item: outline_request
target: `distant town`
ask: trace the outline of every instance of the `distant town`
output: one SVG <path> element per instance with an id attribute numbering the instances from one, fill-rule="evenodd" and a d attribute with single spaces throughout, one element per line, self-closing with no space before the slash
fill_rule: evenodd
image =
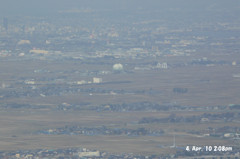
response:
<path id="1" fill-rule="evenodd" d="M 240 114 L 240 59 L 240 24 L 238 16 L 230 11 L 209 10 L 201 14 L 196 11 L 193 16 L 187 11 L 180 12 L 173 8 L 168 11 L 169 15 L 164 15 L 165 10 L 149 11 L 139 8 L 133 11 L 119 9 L 120 18 L 114 18 L 117 13 L 112 10 L 97 10 L 86 8 L 61 11 L 52 16 L 0 16 L 0 63 L 0 158 L 7 159 L 45 159 L 122 158 L 130 159 L 183 158 L 193 159 L 214 158 L 238 158 L 240 147 L 240 128 L 239 124 Z"/>

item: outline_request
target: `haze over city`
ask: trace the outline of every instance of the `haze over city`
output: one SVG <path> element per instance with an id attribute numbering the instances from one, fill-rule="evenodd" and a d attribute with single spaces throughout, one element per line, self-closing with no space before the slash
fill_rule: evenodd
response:
<path id="1" fill-rule="evenodd" d="M 23 159 L 41 159 L 120 158 L 154 159 L 159 158 L 238 158 L 240 149 L 239 140 L 240 129 L 239 125 L 240 113 L 240 53 L 240 0 L 167 0 L 46 0 L 9 0 L 1 2 L 0 11 L 0 158 Z"/>

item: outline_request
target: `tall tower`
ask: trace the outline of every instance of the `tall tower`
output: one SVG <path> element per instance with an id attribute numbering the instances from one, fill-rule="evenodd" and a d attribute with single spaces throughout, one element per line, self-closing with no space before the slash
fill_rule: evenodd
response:
<path id="1" fill-rule="evenodd" d="M 9 19 L 5 18 L 3 20 L 3 27 L 4 27 L 7 32 L 8 30 L 8 20 Z"/>

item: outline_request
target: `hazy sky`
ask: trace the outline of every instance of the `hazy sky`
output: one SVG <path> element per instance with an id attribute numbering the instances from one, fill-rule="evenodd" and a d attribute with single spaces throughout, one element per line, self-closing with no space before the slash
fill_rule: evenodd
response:
<path id="1" fill-rule="evenodd" d="M 234 10 L 240 10 L 240 0 L 181 0 L 0 0 L 0 14 L 5 16 L 12 15 L 34 15 L 56 13 L 60 11 L 72 9 L 84 8 L 99 9 L 119 9 L 117 8 L 126 9 L 137 9 L 139 8 L 152 10 L 153 9 L 163 9 L 176 8 L 184 10 L 190 9 L 193 10 L 199 9 L 201 10 L 210 9 L 223 9 L 231 11 Z"/>

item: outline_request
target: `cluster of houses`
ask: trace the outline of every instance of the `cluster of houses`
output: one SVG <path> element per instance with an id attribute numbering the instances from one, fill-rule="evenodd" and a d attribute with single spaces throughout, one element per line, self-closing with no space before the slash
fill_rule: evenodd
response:
<path id="1" fill-rule="evenodd" d="M 90 150 L 86 148 L 67 148 L 65 149 L 46 149 L 28 150 L 10 151 L 11 152 L 6 151 L 0 152 L 0 158 L 5 159 L 10 159 L 8 158 L 15 159 L 68 159 L 72 158 L 76 159 L 83 158 L 102 158 L 106 153 L 95 150 Z"/>
<path id="2" fill-rule="evenodd" d="M 65 149 L 45 149 L 29 150 L 9 151 L 1 151 L 0 154 L 0 158 L 3 159 L 114 159 L 118 158 L 131 159 L 146 159 L 163 158 L 167 158 L 163 156 L 151 155 L 142 155 L 130 153 L 114 154 L 113 154 L 106 152 L 95 150 L 90 150 L 86 148 L 67 148 Z"/>
<path id="3" fill-rule="evenodd" d="M 173 113 L 169 115 L 169 116 L 165 118 L 147 117 L 142 118 L 139 122 L 139 124 L 150 123 L 176 123 L 183 122 L 190 123 L 211 122 L 227 122 L 237 120 L 239 120 L 240 116 L 240 113 L 231 112 L 227 112 L 225 113 L 205 113 L 200 115 L 184 116 L 177 116 L 177 115 Z"/>
<path id="4" fill-rule="evenodd" d="M 162 130 L 148 130 L 144 128 L 131 129 L 127 128 L 107 128 L 106 126 L 98 127 L 90 127 L 72 126 L 65 126 L 65 127 L 53 129 L 44 130 L 37 132 L 40 134 L 59 135 L 65 134 L 66 135 L 86 135 L 90 136 L 103 135 L 118 135 L 137 136 L 156 136 L 164 134 L 164 131 Z"/>
<path id="5" fill-rule="evenodd" d="M 96 107 L 95 109 L 98 111 L 112 111 L 116 112 L 135 111 L 193 111 L 216 110 L 228 110 L 232 108 L 234 107 L 232 106 L 231 108 L 228 106 L 212 106 L 200 107 L 192 106 L 178 105 L 175 103 L 171 103 L 161 104 L 155 103 L 148 101 L 143 101 L 141 102 L 128 103 L 116 104 L 104 104 Z"/>
<path id="6" fill-rule="evenodd" d="M 150 155 L 137 154 L 129 153 L 114 154 L 102 151 L 94 150 L 90 150 L 86 148 L 67 148 L 63 149 L 45 149 L 29 150 L 7 151 L 0 151 L 0 158 L 3 159 L 115 159 L 119 158 L 130 159 L 158 159 L 185 158 L 204 159 L 206 158 L 223 159 L 225 158 L 238 159 L 239 155 L 239 153 L 237 149 L 227 152 L 221 152 L 197 151 L 199 152 L 192 151 L 188 151 L 180 149 L 176 149 L 176 152 L 174 153 L 158 155 L 154 154 Z"/>

